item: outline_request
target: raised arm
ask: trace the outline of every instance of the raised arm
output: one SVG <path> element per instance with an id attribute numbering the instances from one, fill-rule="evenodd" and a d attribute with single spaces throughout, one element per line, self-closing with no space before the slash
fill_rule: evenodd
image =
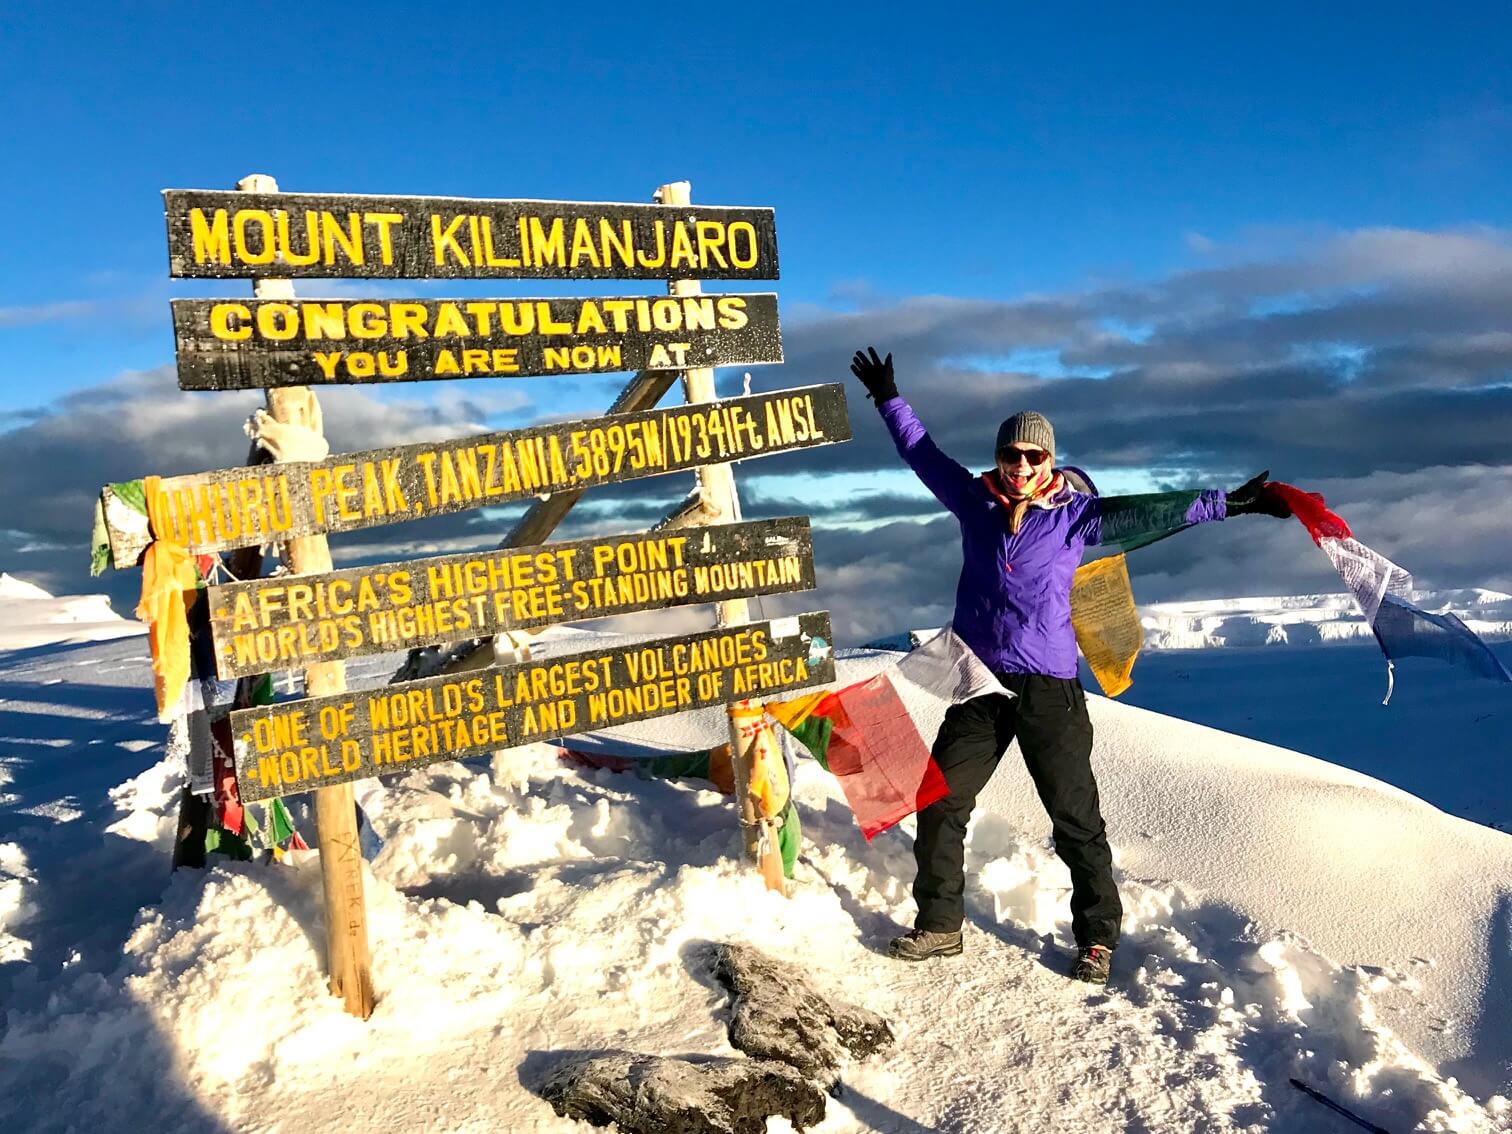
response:
<path id="1" fill-rule="evenodd" d="M 958 515 L 975 490 L 977 478 L 938 448 L 908 403 L 898 393 L 894 376 L 891 353 L 882 360 L 873 348 L 868 348 L 869 354 L 857 351 L 850 367 L 874 401 L 901 457 L 936 498 L 953 513 Z"/>

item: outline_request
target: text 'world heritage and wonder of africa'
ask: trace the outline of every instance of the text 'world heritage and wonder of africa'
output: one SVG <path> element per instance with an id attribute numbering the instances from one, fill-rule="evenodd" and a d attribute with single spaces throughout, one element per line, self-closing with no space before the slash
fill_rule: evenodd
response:
<path id="1" fill-rule="evenodd" d="M 518 745 L 831 682 L 835 676 L 827 611 L 667 638 L 240 711 L 231 715 L 241 800 L 252 801 L 296 793 L 445 760 L 479 755 Z"/>

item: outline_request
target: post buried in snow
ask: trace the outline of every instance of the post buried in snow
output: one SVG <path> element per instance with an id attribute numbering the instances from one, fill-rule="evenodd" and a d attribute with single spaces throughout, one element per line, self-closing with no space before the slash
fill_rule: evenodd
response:
<path id="1" fill-rule="evenodd" d="M 777 835 L 778 821 L 758 814 L 751 787 L 753 765 L 772 768 L 776 741 L 765 721 L 762 706 L 749 698 L 732 702 L 729 707 L 729 729 L 737 808 L 746 855 L 759 866 L 768 890 L 784 891 L 782 860 Z M 696 468 L 698 490 L 704 505 L 707 523 L 728 523 L 740 520 L 740 505 L 731 464 L 706 464 Z M 685 398 L 689 404 L 712 402 L 717 398 L 712 367 L 691 367 L 684 371 Z M 749 602 L 743 598 L 722 601 L 716 605 L 716 625 L 727 628 L 749 621 Z M 684 181 L 663 185 L 655 197 L 660 205 L 687 209 L 691 204 L 690 184 Z M 703 288 L 696 278 L 673 278 L 668 284 L 670 296 L 699 296 Z"/>
<path id="2" fill-rule="evenodd" d="M 353 792 L 350 782 L 320 789 L 315 794 L 315 820 L 322 873 L 328 948 L 329 991 L 342 998 L 347 1012 L 365 1020 L 372 1014 L 374 1003 L 361 858 Z M 304 386 L 267 390 L 267 412 L 279 423 L 300 425 L 318 432 L 323 429 L 315 395 Z M 330 572 L 333 566 L 326 536 L 318 534 L 289 539 L 285 545 L 288 565 L 295 574 Z M 338 695 L 347 688 L 343 661 L 312 664 L 304 673 L 306 693 L 313 697 Z M 285 279 L 256 279 L 253 287 L 257 300 L 290 301 L 295 297 L 292 283 Z M 253 174 L 239 182 L 237 190 L 247 193 L 277 193 L 277 184 L 270 176 Z"/>

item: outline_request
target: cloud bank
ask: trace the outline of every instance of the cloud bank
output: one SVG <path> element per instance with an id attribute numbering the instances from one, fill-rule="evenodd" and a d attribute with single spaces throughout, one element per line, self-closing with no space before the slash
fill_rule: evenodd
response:
<path id="1" fill-rule="evenodd" d="M 821 591 L 764 603 L 768 611 L 828 605 L 842 643 L 948 618 L 960 559 L 955 526 L 922 491 L 897 478 L 898 457 L 845 366 L 854 348 L 871 344 L 894 353 L 901 387 L 942 447 L 971 468 L 987 467 L 997 421 L 1020 408 L 1040 409 L 1056 426 L 1061 459 L 1084 467 L 1107 485 L 1230 486 L 1267 467 L 1277 478 L 1324 492 L 1365 541 L 1414 571 L 1425 585 L 1512 588 L 1512 326 L 1512 233 L 1370 229 L 1341 233 L 1258 233 L 1237 247 L 1190 242 L 1194 264 L 1162 278 L 1001 301 L 929 296 L 882 302 L 861 291 L 866 307 L 788 320 L 785 365 L 754 370 L 757 390 L 842 380 L 850 384 L 854 442 L 750 463 L 740 469 L 747 515 L 813 514 Z M 85 569 L 90 507 L 100 484 L 152 472 L 174 474 L 241 463 L 240 424 L 261 396 L 180 394 L 167 368 L 79 392 L 18 417 L 0 439 L 0 551 L 5 566 L 57 592 L 91 588 Z M 1130 560 L 1142 601 L 1338 589 L 1336 579 L 1296 525 L 1247 516 L 1146 549 Z M 551 408 L 540 382 L 435 384 L 406 388 L 404 401 L 349 388 L 322 393 L 334 450 L 368 448 L 475 432 L 502 409 Z M 400 557 L 493 543 L 517 509 L 373 529 L 332 540 L 339 559 Z M 663 514 L 690 486 L 681 475 L 596 491 L 563 535 L 642 528 Z M 137 580 L 119 571 L 109 585 L 120 609 Z"/>

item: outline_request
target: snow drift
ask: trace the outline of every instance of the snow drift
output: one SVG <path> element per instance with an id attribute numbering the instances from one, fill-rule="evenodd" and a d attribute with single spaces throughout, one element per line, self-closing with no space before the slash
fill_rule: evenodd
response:
<path id="1" fill-rule="evenodd" d="M 1312 645 L 1371 640 L 1372 632 L 1352 596 L 1345 593 L 1295 596 L 1274 596 L 1145 604 L 1139 608 L 1147 650 L 1175 650 L 1220 647 L 1278 645 Z M 1459 616 L 1473 632 L 1490 642 L 1512 639 L 1512 595 L 1476 588 L 1452 590 L 1414 590 L 1407 596 L 1414 605 L 1436 612 L 1448 609 Z"/>
<path id="2" fill-rule="evenodd" d="M 105 640 L 145 633 L 145 626 L 140 622 L 125 619 L 111 609 L 109 600 L 104 594 L 54 597 L 41 588 L 0 572 L 0 649 L 19 649 L 57 643 Z"/>
<path id="3" fill-rule="evenodd" d="M 744 941 L 803 964 L 845 999 L 884 1014 L 900 1031 L 894 1049 L 846 1071 L 820 1131 L 1345 1130 L 1348 1124 L 1288 1086 L 1295 1075 L 1389 1129 L 1512 1131 L 1512 836 L 1455 818 L 1392 786 L 1312 757 L 1090 697 L 1104 801 L 1128 915 L 1109 991 L 1068 983 L 1067 876 L 1046 845 L 1047 824 L 1011 751 L 984 798 L 969 837 L 967 954 L 957 961 L 902 967 L 879 951 L 912 917 L 909 824 L 865 844 L 827 773 L 804 761 L 795 789 L 807 840 L 792 896 L 771 896 L 739 862 L 729 803 L 698 785 L 562 767 L 546 745 L 422 769 L 361 792 L 375 828 L 388 842 L 366 876 L 378 1009 L 367 1024 L 349 1018 L 324 990 L 319 868 L 309 855 L 290 865 L 231 864 L 167 874 L 180 771 L 157 760 L 162 730 L 153 720 L 144 642 L 133 640 L 0 655 L 0 774 L 6 778 L 0 853 L 0 1121 L 33 1130 L 574 1130 L 537 1093 L 563 1059 L 586 1050 L 730 1056 L 726 994 L 693 959 L 712 941 Z M 723 734 L 718 712 L 634 725 L 637 735 L 688 748 Z M 878 651 L 841 655 L 842 681 L 853 681 L 889 661 Z"/>

